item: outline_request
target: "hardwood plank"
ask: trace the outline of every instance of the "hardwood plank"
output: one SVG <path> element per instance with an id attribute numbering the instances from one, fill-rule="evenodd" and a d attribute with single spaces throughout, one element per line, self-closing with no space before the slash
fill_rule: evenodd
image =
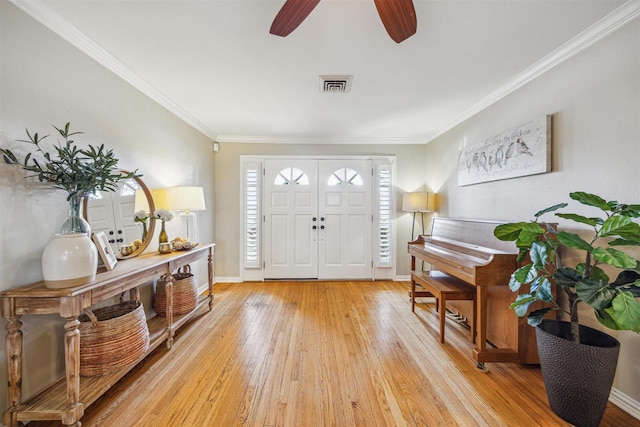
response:
<path id="1" fill-rule="evenodd" d="M 539 368 L 506 363 L 487 363 L 489 373 L 478 372 L 471 357 L 472 348 L 466 327 L 447 319 L 447 343 L 439 344 L 438 318 L 430 298 L 420 299 L 415 314 L 411 313 L 406 282 L 318 282 L 216 283 L 213 311 L 197 319 L 177 332 L 174 348 L 159 347 L 84 412 L 82 426 L 296 426 L 568 426 L 549 409 Z M 609 403 L 601 427 L 638 426 L 640 422 Z M 35 427 L 59 426 L 56 422 L 39 421 L 28 424 Z"/>

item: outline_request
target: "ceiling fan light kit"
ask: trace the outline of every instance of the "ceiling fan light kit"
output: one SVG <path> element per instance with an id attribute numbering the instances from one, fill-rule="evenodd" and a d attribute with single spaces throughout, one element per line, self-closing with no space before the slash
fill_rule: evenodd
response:
<path id="1" fill-rule="evenodd" d="M 379 16 L 388 34 L 396 43 L 400 43 L 416 33 L 417 25 L 417 21 L 414 6 L 412 0 L 374 0 L 375 5 Z M 295 30 L 306 18 L 318 4 L 321 0 L 287 0 L 276 16 L 271 26 L 270 31 L 271 34 L 285 37 Z"/>

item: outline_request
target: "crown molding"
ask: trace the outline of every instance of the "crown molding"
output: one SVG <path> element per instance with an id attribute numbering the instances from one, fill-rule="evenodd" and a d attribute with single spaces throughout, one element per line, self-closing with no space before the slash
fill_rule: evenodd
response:
<path id="1" fill-rule="evenodd" d="M 342 137 L 334 136 L 310 137 L 269 136 L 254 136 L 232 135 L 218 135 L 215 142 L 236 143 L 286 144 L 327 144 L 331 145 L 344 144 L 351 144 L 360 145 L 365 144 L 372 145 L 395 144 L 425 144 L 426 140 L 422 137 L 350 137 L 346 136 Z"/>
<path id="2" fill-rule="evenodd" d="M 564 44 L 488 95 L 466 110 L 455 116 L 430 133 L 425 136 L 425 143 L 429 142 L 487 108 L 559 64 L 611 34 L 640 15 L 640 0 L 630 0 Z"/>
<path id="3" fill-rule="evenodd" d="M 8 0 L 13 4 L 59 36 L 111 71 L 194 128 L 212 140 L 218 135 L 164 94 L 134 72 L 81 32 L 52 9 L 42 0 Z"/>

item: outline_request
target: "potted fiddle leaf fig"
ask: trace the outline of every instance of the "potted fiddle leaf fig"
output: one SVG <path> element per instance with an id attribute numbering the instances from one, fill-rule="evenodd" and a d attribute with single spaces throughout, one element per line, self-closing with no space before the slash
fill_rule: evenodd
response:
<path id="1" fill-rule="evenodd" d="M 640 217 L 640 204 L 624 204 L 584 192 L 572 192 L 571 199 L 599 211 L 599 216 L 586 216 L 574 213 L 556 212 L 557 217 L 585 225 L 592 230 L 587 237 L 562 230 L 558 231 L 556 225 L 540 221 L 543 215 L 564 209 L 569 203 L 561 203 L 537 212 L 533 221 L 502 224 L 496 227 L 494 234 L 499 240 L 515 242 L 519 250 L 518 262 L 520 266 L 510 277 L 509 288 L 518 294 L 511 306 L 519 317 L 527 316 L 528 324 L 535 326 L 542 373 L 551 408 L 564 420 L 580 426 L 598 426 L 605 410 L 615 373 L 620 344 L 616 339 L 601 331 L 579 324 L 579 305 L 583 302 L 592 308 L 598 321 L 609 329 L 640 332 L 640 304 L 636 298 L 640 297 L 640 263 L 630 252 L 640 247 L 640 226 L 635 219 Z M 571 321 L 547 319 L 548 313 L 555 312 L 564 313 Z M 578 261 L 571 266 L 563 262 L 561 257 L 578 256 Z M 565 292 L 565 300 L 558 302 L 554 289 Z"/>

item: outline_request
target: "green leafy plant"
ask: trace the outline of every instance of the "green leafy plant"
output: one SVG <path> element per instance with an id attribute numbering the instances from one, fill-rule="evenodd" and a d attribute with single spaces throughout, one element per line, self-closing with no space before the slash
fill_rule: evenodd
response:
<path id="1" fill-rule="evenodd" d="M 528 323 L 532 326 L 538 325 L 549 311 L 556 310 L 566 313 L 570 316 L 572 339 L 579 343 L 579 328 L 578 303 L 584 302 L 594 309 L 595 317 L 605 326 L 614 330 L 628 330 L 640 332 L 640 304 L 636 298 L 640 296 L 640 262 L 619 248 L 635 246 L 640 248 L 640 225 L 632 219 L 640 217 L 640 205 L 621 204 L 615 201 L 606 201 L 599 196 L 583 192 L 572 192 L 570 198 L 584 205 L 599 209 L 602 215 L 598 217 L 588 217 L 572 213 L 555 213 L 558 217 L 592 227 L 593 231 L 588 241 L 576 234 L 565 231 L 557 231 L 555 225 L 538 221 L 542 215 L 565 208 L 569 204 L 561 203 L 537 212 L 533 221 L 498 225 L 493 232 L 497 238 L 504 241 L 514 241 L 519 250 L 518 261 L 521 266 L 511 275 L 509 286 L 513 292 L 519 292 L 522 286 L 528 286 L 528 291 L 518 295 L 511 306 L 519 317 L 527 316 Z M 571 267 L 563 265 L 560 254 L 568 248 L 583 253 L 582 261 Z M 568 298 L 568 308 L 560 306 L 555 299 L 552 290 L 554 283 L 564 290 Z M 601 266 L 606 265 L 618 270 L 617 277 L 612 281 Z M 530 305 L 542 300 L 544 308 L 530 311 Z"/>
<path id="2" fill-rule="evenodd" d="M 20 165 L 24 170 L 34 173 L 29 177 L 35 177 L 41 182 L 49 183 L 52 187 L 67 191 L 69 200 L 75 196 L 84 196 L 97 190 L 106 191 L 116 191 L 119 180 L 135 176 L 135 172 L 127 173 L 122 172 L 117 169 L 118 160 L 111 149 L 107 150 L 102 143 L 99 147 L 89 145 L 87 149 L 78 148 L 74 141 L 70 138 L 75 135 L 82 134 L 82 132 L 70 132 L 70 122 L 62 128 L 54 127 L 64 139 L 64 143 L 59 143 L 53 146 L 55 153 L 50 153 L 43 148 L 42 141 L 50 135 L 41 137 L 36 133 L 32 134 L 26 129 L 28 140 L 20 140 L 18 141 L 34 145 L 34 152 L 28 153 L 21 162 L 14 153 L 7 149 L 0 148 L 6 163 Z"/>

